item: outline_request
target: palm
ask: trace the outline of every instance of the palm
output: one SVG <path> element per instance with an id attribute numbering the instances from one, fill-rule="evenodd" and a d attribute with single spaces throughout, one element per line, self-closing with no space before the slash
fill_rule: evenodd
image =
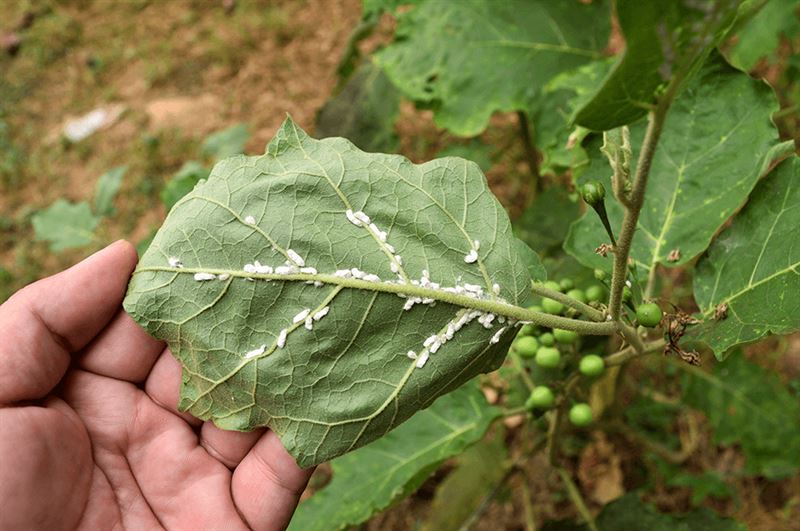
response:
<path id="1" fill-rule="evenodd" d="M 272 433 L 228 433 L 174 410 L 180 379 L 180 367 L 163 345 L 146 335 L 124 312 L 119 311 L 101 331 L 96 331 L 118 306 L 133 262 L 129 248 L 118 245 L 88 262 L 30 288 L 0 308 L 0 324 L 12 331 L 14 351 L 0 345 L 0 404 L 17 404 L 0 410 L 0 528 L 157 528 L 213 529 L 282 528 L 288 522 L 309 473 L 298 468 Z M 105 267 L 120 263 L 130 265 L 121 282 L 106 278 L 107 286 L 97 285 L 97 271 L 126 269 Z M 59 302 L 68 302 L 70 310 L 61 320 L 55 318 Z M 44 398 L 40 406 L 19 406 L 21 400 Z M 78 316 L 81 305 L 91 302 L 100 304 Z M 67 275 L 70 289 L 62 289 Z M 81 350 L 70 358 L 68 351 Z"/>

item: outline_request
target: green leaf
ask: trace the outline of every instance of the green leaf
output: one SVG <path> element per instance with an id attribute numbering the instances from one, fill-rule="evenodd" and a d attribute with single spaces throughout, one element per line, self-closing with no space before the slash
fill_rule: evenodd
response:
<path id="1" fill-rule="evenodd" d="M 759 59 L 774 55 L 782 35 L 792 39 L 800 33 L 800 18 L 798 14 L 798 5 L 796 0 L 768 0 L 753 18 L 747 22 L 741 30 L 736 33 L 736 39 L 729 53 L 729 58 L 734 65 L 748 71 L 755 67 Z M 740 12 L 746 12 L 759 2 L 743 2 Z"/>
<path id="2" fill-rule="evenodd" d="M 115 209 L 113 205 L 113 201 L 121 186 L 122 180 L 127 170 L 127 166 L 118 166 L 101 175 L 96 186 L 94 200 L 94 211 L 97 216 L 109 216 L 115 214 Z"/>
<path id="3" fill-rule="evenodd" d="M 339 94 L 327 102 L 317 114 L 316 132 L 319 137 L 341 136 L 349 140 L 362 150 L 370 152 L 388 152 L 397 151 L 398 139 L 394 131 L 394 124 L 399 112 L 400 95 L 382 71 L 371 63 L 364 63 L 346 83 Z"/>
<path id="4" fill-rule="evenodd" d="M 780 382 L 776 375 L 747 360 L 738 350 L 726 360 L 715 365 L 713 374 L 692 367 L 684 382 L 684 399 L 687 404 L 704 412 L 714 432 L 715 443 L 725 446 L 737 446 L 745 456 L 745 469 L 749 474 L 764 475 L 771 479 L 788 477 L 796 473 L 800 464 L 800 403 Z"/>
<path id="5" fill-rule="evenodd" d="M 800 289 L 800 249 L 795 245 L 800 218 L 800 158 L 794 156 L 783 162 L 756 187 L 747 205 L 713 243 L 698 263 L 694 280 L 694 296 L 704 318 L 704 323 L 691 329 L 687 337 L 701 341 L 713 349 L 719 359 L 723 359 L 726 351 L 737 344 L 755 341 L 771 333 L 786 334 L 800 329 L 800 303 L 795 295 Z M 716 309 L 727 307 L 724 319 L 715 318 Z"/>
<path id="6" fill-rule="evenodd" d="M 160 195 L 161 199 L 167 210 L 170 210 L 181 198 L 187 194 L 202 180 L 208 178 L 210 171 L 200 163 L 195 161 L 186 161 L 174 176 L 167 182 Z"/>
<path id="7" fill-rule="evenodd" d="M 682 514 L 667 514 L 659 513 L 651 504 L 643 502 L 637 493 L 629 493 L 605 506 L 596 520 L 597 529 L 606 530 L 643 531 L 746 531 L 746 526 L 733 520 L 722 518 L 709 509 L 703 508 Z M 589 529 L 584 525 L 573 525 L 552 522 L 543 527 L 543 531 L 553 531 L 570 529 L 575 531 Z"/>
<path id="8" fill-rule="evenodd" d="M 722 38 L 735 17 L 738 0 L 716 0 L 701 2 L 676 1 L 658 2 L 635 0 L 616 0 L 616 11 L 621 29 L 626 41 L 626 48 L 620 60 L 591 100 L 576 113 L 575 120 L 577 124 L 593 130 L 607 130 L 631 123 L 646 115 L 648 106 L 655 104 L 657 91 L 674 79 L 688 79 Z"/>
<path id="9" fill-rule="evenodd" d="M 487 172 L 492 166 L 492 146 L 475 138 L 464 144 L 459 143 L 449 145 L 437 153 L 436 157 L 460 157 L 475 162 L 480 167 L 482 171 Z"/>
<path id="10" fill-rule="evenodd" d="M 692 491 L 691 498 L 692 505 L 696 506 L 700 505 L 709 497 L 717 499 L 726 499 L 730 498 L 735 494 L 735 490 L 730 486 L 718 472 L 714 471 L 705 471 L 699 474 L 693 474 L 686 472 L 680 472 L 668 481 L 668 486 L 687 487 Z"/>
<path id="11" fill-rule="evenodd" d="M 325 488 L 299 505 L 288 530 L 315 531 L 334 531 L 359 524 L 413 492 L 448 458 L 460 453 L 470 445 L 481 439 L 491 423 L 499 414 L 499 410 L 487 404 L 475 381 L 441 397 L 428 409 L 419 412 L 399 428 L 380 439 L 350 454 L 332 460 L 333 479 Z"/>
<path id="12" fill-rule="evenodd" d="M 243 153 L 246 144 L 250 136 L 247 125 L 243 123 L 239 123 L 210 135 L 204 140 L 202 147 L 203 154 L 213 159 L 218 161 L 231 156 Z"/>
<path id="13" fill-rule="evenodd" d="M 727 65 L 719 57 L 710 61 L 674 103 L 667 117 L 651 168 L 646 197 L 630 253 L 645 273 L 658 264 L 673 266 L 685 264 L 705 250 L 718 228 L 739 208 L 755 185 L 767 160 L 771 160 L 771 148 L 777 143 L 778 132 L 769 118 L 778 107 L 774 94 L 768 86 Z M 588 267 L 610 269 L 612 260 L 594 254 L 594 249 L 608 238 L 596 214 L 590 211 L 571 226 L 565 249 Z M 596 137 L 588 142 L 589 166 L 580 174 L 579 183 L 596 178 L 611 192 L 611 168 L 599 151 L 600 139 Z M 618 202 L 607 198 L 606 205 L 611 225 L 616 231 L 621 226 L 624 210 Z M 641 122 L 630 127 L 635 161 L 647 125 Z M 676 259 L 669 259 L 674 250 L 681 255 Z"/>
<path id="14" fill-rule="evenodd" d="M 60 198 L 49 207 L 36 213 L 32 218 L 32 223 L 37 240 L 50 242 L 50 250 L 55 251 L 60 251 L 70 248 L 83 246 L 92 243 L 94 236 L 94 231 L 100 219 L 93 215 L 87 202 L 73 203 Z"/>
<path id="15" fill-rule="evenodd" d="M 458 135 L 473 136 L 484 130 L 493 112 L 527 110 L 532 95 L 557 74 L 598 58 L 607 41 L 610 28 L 607 2 L 595 1 L 588 5 L 578 2 L 538 0 L 465 0 L 454 2 L 427 0 L 399 17 L 395 42 L 376 55 L 377 60 L 394 84 L 409 98 L 433 107 L 436 123 Z"/>
<path id="16" fill-rule="evenodd" d="M 302 466 L 311 466 L 371 442 L 475 375 L 495 369 L 502 361 L 515 333 L 498 319 L 484 327 L 475 319 L 461 328 L 422 368 L 406 356 L 410 350 L 422 355 L 464 316 L 496 314 L 519 318 L 525 312 L 516 306 L 530 294 L 532 250 L 522 256 L 504 209 L 490 193 L 484 176 L 474 163 L 451 157 L 416 166 L 401 156 L 366 154 L 344 139 L 313 140 L 288 118 L 262 157 L 235 157 L 217 164 L 210 177 L 174 206 L 132 277 L 124 307 L 153 335 L 165 341 L 184 367 L 180 408 L 226 429 L 246 430 L 269 425 Z M 315 315 L 329 307 L 329 313 L 306 329 L 302 313 L 306 308 Z M 374 226 L 349 222 L 346 212 L 366 212 Z M 306 269 L 299 270 L 294 251 L 304 258 Z M 357 268 L 355 279 L 337 272 Z M 463 293 L 466 283 L 483 295 Z M 418 297 L 426 300 L 403 310 Z"/>

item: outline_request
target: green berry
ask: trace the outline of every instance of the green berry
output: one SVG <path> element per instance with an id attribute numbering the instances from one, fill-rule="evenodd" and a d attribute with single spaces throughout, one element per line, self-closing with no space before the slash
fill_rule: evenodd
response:
<path id="1" fill-rule="evenodd" d="M 585 290 L 586 299 L 590 302 L 600 302 L 604 299 L 605 295 L 605 290 L 603 286 L 599 285 L 593 285 Z"/>
<path id="2" fill-rule="evenodd" d="M 592 411 L 589 405 L 585 403 L 577 403 L 570 408 L 569 415 L 569 419 L 572 424 L 578 427 L 584 427 L 588 426 L 592 423 L 593 419 Z"/>
<path id="3" fill-rule="evenodd" d="M 581 194 L 585 202 L 590 205 L 594 205 L 603 201 L 605 196 L 605 187 L 598 181 L 589 181 L 581 187 Z"/>
<path id="4" fill-rule="evenodd" d="M 577 332 L 560 329 L 555 328 L 557 329 L 553 329 L 553 335 L 556 341 L 556 342 L 564 344 L 573 344 L 578 340 L 579 336 Z"/>
<path id="5" fill-rule="evenodd" d="M 662 319 L 663 315 L 662 311 L 658 305 L 654 303 L 646 303 L 639 306 L 636 313 L 638 323 L 643 326 L 652 328 L 658 326 Z"/>
<path id="6" fill-rule="evenodd" d="M 539 341 L 542 345 L 546 346 L 551 347 L 555 344 L 555 338 L 553 334 L 549 332 L 545 332 L 539 336 Z"/>
<path id="7" fill-rule="evenodd" d="M 542 409 L 546 409 L 552 407 L 555 399 L 552 391 L 547 386 L 536 386 L 532 391 L 526 401 L 525 406 L 528 409 L 533 409 L 537 408 Z"/>
<path id="8" fill-rule="evenodd" d="M 562 292 L 566 292 L 574 288 L 574 282 L 573 280 L 569 278 L 565 278 L 560 281 L 559 284 Z"/>
<path id="9" fill-rule="evenodd" d="M 622 301 L 624 302 L 628 302 L 631 300 L 632 296 L 632 291 L 629 287 L 625 286 L 623 289 L 622 294 Z"/>
<path id="10" fill-rule="evenodd" d="M 586 296 L 583 290 L 579 289 L 572 289 L 567 292 L 568 296 L 583 303 L 587 302 Z"/>
<path id="11" fill-rule="evenodd" d="M 543 286 L 551 290 L 561 292 L 562 290 L 561 285 L 558 283 L 554 281 L 546 281 Z"/>
<path id="12" fill-rule="evenodd" d="M 556 315 L 560 314 L 564 311 L 565 307 L 562 303 L 552 299 L 544 298 L 542 301 L 542 308 L 545 313 Z"/>
<path id="13" fill-rule="evenodd" d="M 529 323 L 522 326 L 518 335 L 521 336 L 535 336 L 538 330 L 537 326 Z"/>
<path id="14" fill-rule="evenodd" d="M 523 357 L 527 358 L 531 358 L 535 356 L 539 348 L 539 343 L 536 338 L 529 336 L 523 336 L 516 340 L 514 347 L 517 352 Z"/>
<path id="15" fill-rule="evenodd" d="M 557 348 L 541 346 L 536 353 L 535 360 L 537 365 L 543 368 L 556 368 L 560 362 L 560 353 Z"/>
<path id="16" fill-rule="evenodd" d="M 600 376 L 604 371 L 605 366 L 603 358 L 594 354 L 589 354 L 582 358 L 579 364 L 579 370 L 584 376 L 595 377 Z"/>
<path id="17" fill-rule="evenodd" d="M 595 269 L 594 272 L 594 277 L 598 280 L 605 280 L 607 277 L 607 273 L 605 270 L 599 269 Z"/>

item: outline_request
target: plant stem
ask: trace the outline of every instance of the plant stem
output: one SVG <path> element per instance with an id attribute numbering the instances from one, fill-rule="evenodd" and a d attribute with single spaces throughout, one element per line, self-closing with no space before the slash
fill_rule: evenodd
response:
<path id="1" fill-rule="evenodd" d="M 518 353 L 510 350 L 509 354 L 511 358 L 513 364 L 515 368 L 518 372 L 521 378 L 529 391 L 533 391 L 535 384 L 525 369 L 524 365 Z"/>
<path id="2" fill-rule="evenodd" d="M 605 366 L 612 366 L 621 365 L 637 357 L 662 350 L 666 343 L 665 339 L 660 339 L 644 344 L 641 350 L 637 351 L 632 345 L 605 358 Z"/>
<path id="3" fill-rule="evenodd" d="M 533 140 L 527 115 L 524 111 L 517 111 L 517 115 L 520 131 L 520 136 L 523 146 L 526 158 L 532 177 L 532 188 L 534 192 L 533 197 L 537 195 L 540 185 L 541 177 L 539 171 L 538 155 L 533 144 Z"/>
<path id="4" fill-rule="evenodd" d="M 583 499 L 578 488 L 575 484 L 567 471 L 560 467 L 556 468 L 567 490 L 568 495 L 573 503 L 591 531 L 598 531 L 596 524 Z"/>
<path id="5" fill-rule="evenodd" d="M 526 481 L 522 481 L 521 485 L 525 527 L 525 531 L 536 531 L 535 516 L 532 504 L 530 500 L 531 496 L 531 493 Z"/>
<path id="6" fill-rule="evenodd" d="M 537 295 L 555 300 L 577 311 L 596 322 L 605 322 L 605 315 L 601 312 L 590 306 L 560 292 L 548 288 L 540 283 L 532 282 L 531 288 L 533 293 Z"/>
<path id="7" fill-rule="evenodd" d="M 514 408 L 503 410 L 502 415 L 504 417 L 510 417 L 522 414 L 526 414 L 528 411 L 525 406 L 520 406 Z"/>

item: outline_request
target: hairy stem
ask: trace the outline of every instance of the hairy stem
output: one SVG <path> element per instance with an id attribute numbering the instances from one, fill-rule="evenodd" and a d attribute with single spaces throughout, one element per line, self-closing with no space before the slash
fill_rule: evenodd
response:
<path id="1" fill-rule="evenodd" d="M 579 312 L 593 321 L 601 322 L 605 321 L 605 317 L 603 313 L 590 306 L 560 292 L 550 289 L 539 283 L 533 282 L 531 286 L 532 292 L 537 295 L 555 300 Z"/>
<path id="2" fill-rule="evenodd" d="M 639 356 L 655 352 L 662 350 L 666 343 L 665 339 L 659 339 L 643 345 L 641 350 L 639 351 L 632 346 L 630 346 L 605 358 L 605 366 L 611 366 L 621 365 Z"/>

